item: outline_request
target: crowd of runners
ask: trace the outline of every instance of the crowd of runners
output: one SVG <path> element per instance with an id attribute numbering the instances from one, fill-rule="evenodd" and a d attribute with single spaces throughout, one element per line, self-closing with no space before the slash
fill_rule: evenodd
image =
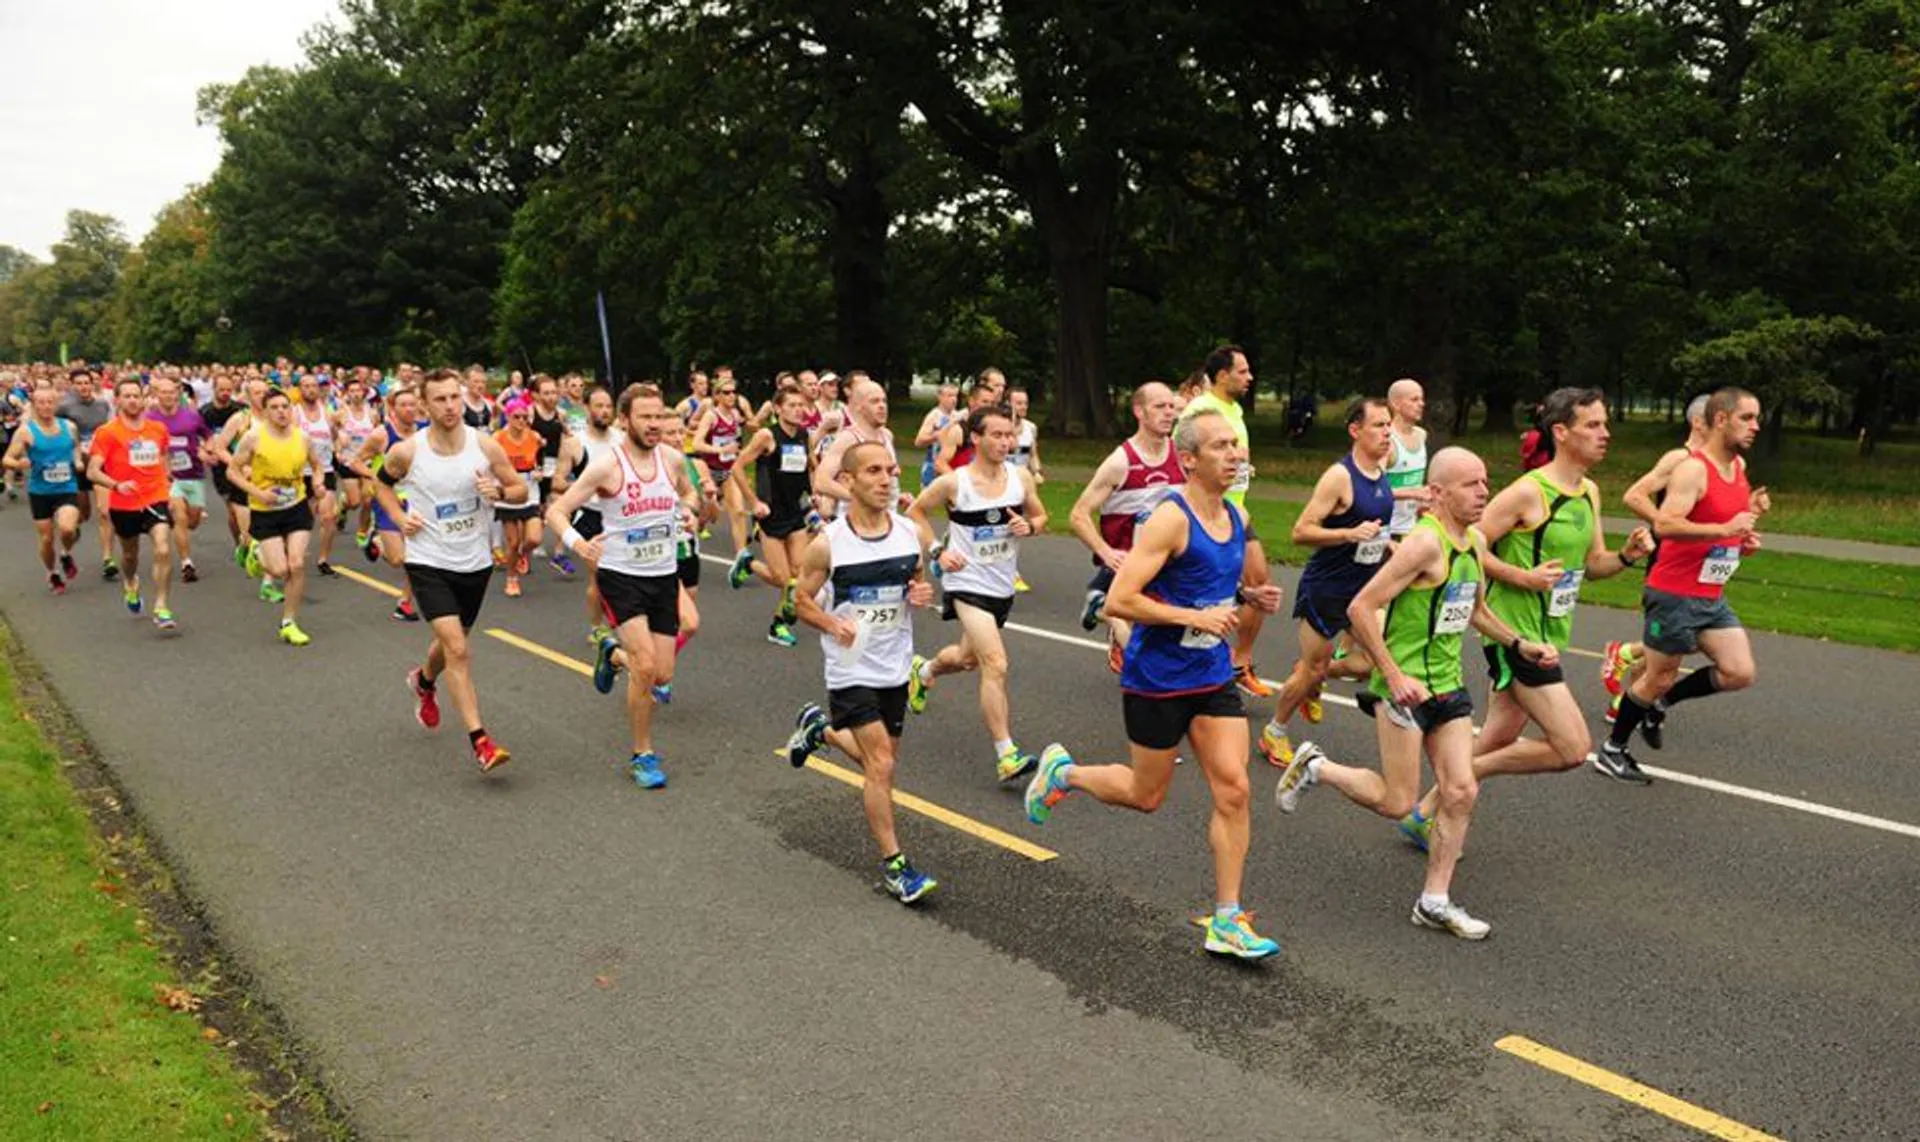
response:
<path id="1" fill-rule="evenodd" d="M 863 768 L 865 814 L 891 895 L 913 904 L 938 885 L 906 857 L 893 818 L 892 781 L 908 716 L 970 672 L 994 781 L 1024 786 L 1026 816 L 1042 825 L 1074 794 L 1148 813 L 1162 805 L 1178 763 L 1192 759 L 1210 791 L 1214 910 L 1199 918 L 1207 951 L 1256 960 L 1279 952 L 1241 906 L 1256 749 L 1272 767 L 1278 809 L 1291 814 L 1322 784 L 1389 821 L 1428 856 L 1411 921 L 1475 941 L 1491 929 L 1452 898 L 1452 883 L 1484 778 L 1591 767 L 1622 782 L 1651 781 L 1630 750 L 1634 736 L 1656 751 L 1675 705 L 1753 684 L 1754 655 L 1724 590 L 1759 538 L 1767 491 L 1749 485 L 1744 458 L 1761 424 L 1758 399 L 1731 387 L 1698 397 L 1687 409 L 1689 438 L 1633 483 L 1620 502 L 1644 521 L 1615 550 L 1601 532 L 1602 493 L 1591 475 L 1609 450 L 1608 403 L 1598 390 L 1563 388 L 1546 396 L 1537 421 L 1553 457 L 1495 493 L 1481 458 L 1458 446 L 1428 451 L 1421 385 L 1405 379 L 1352 403 L 1345 419 L 1351 449 L 1323 472 L 1291 527 L 1291 542 L 1314 549 L 1291 599 L 1299 656 L 1277 689 L 1262 680 L 1251 656 L 1261 625 L 1285 605 L 1245 501 L 1255 478 L 1242 402 L 1255 381 L 1245 352 L 1225 345 L 1180 387 L 1149 381 L 1131 393 L 1134 432 L 1099 465 L 1070 510 L 1071 531 L 1092 555 L 1081 626 L 1106 629 L 1129 749 L 1126 759 L 1094 765 L 1055 743 L 1033 753 L 1016 742 L 1005 626 L 1025 585 L 1021 542 L 1047 528 L 1042 452 L 1025 393 L 990 368 L 964 387 L 943 386 L 910 445 L 892 437 L 885 388 L 863 373 L 782 373 L 757 409 L 727 367 L 694 374 L 677 405 L 651 382 L 611 392 L 580 377 L 510 374 L 499 391 L 486 370 L 269 365 L 100 369 L 84 364 L 0 369 L 7 498 L 26 492 L 49 592 L 63 595 L 78 579 L 91 520 L 101 576 L 165 636 L 181 634 L 176 579 L 193 584 L 207 516 L 223 515 L 234 564 L 257 581 L 280 643 L 309 645 L 300 612 L 309 572 L 331 577 L 339 537 L 400 573 L 394 621 L 425 624 L 428 645 L 405 681 L 417 722 L 436 730 L 448 698 L 483 772 L 510 759 L 482 721 L 469 637 L 497 574 L 510 598 L 534 570 L 579 582 L 595 689 L 610 695 L 624 673 L 633 781 L 654 790 L 669 781 L 652 725 L 672 697 L 677 660 L 699 629 L 702 544 L 730 555 L 728 588 L 767 587 L 769 643 L 792 648 L 802 626 L 818 633 L 827 696 L 798 710 L 784 753 L 795 767 L 831 748 Z M 1645 564 L 1644 637 L 1605 652 L 1609 732 L 1597 749 L 1563 672 L 1582 584 Z M 1341 763 L 1295 729 L 1320 722 L 1328 680 L 1358 682 L 1358 706 L 1376 722 L 1377 759 Z M 1476 730 L 1463 660 L 1467 629 L 1477 632 L 1490 678 L 1488 709 Z M 916 652 L 914 612 L 936 605 L 952 640 L 929 655 Z M 1271 700 L 1270 716 L 1250 734 L 1247 699 Z"/>

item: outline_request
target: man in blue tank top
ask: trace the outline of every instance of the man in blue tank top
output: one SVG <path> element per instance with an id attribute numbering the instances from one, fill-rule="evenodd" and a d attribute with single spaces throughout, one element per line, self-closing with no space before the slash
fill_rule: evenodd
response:
<path id="1" fill-rule="evenodd" d="M 1347 608 L 1386 558 L 1389 540 L 1386 528 L 1394 509 L 1394 495 L 1384 468 L 1392 453 L 1392 413 L 1385 399 L 1364 397 L 1350 405 L 1346 420 L 1352 450 L 1324 472 L 1292 528 L 1292 542 L 1316 549 L 1302 573 L 1293 607 L 1301 653 L 1278 695 L 1274 713 L 1262 732 L 1259 747 L 1270 763 L 1284 768 L 1294 757 L 1286 725 L 1297 710 L 1312 724 L 1321 721 L 1320 689 L 1326 678 L 1366 679 L 1372 664 L 1361 654 L 1335 659 L 1335 642 L 1348 629 Z"/>
<path id="2" fill-rule="evenodd" d="M 1025 797 L 1030 821 L 1044 824 L 1055 805 L 1073 790 L 1084 791 L 1103 803 L 1151 812 L 1162 804 L 1172 778 L 1179 742 L 1187 739 L 1212 792 L 1213 812 L 1208 831 L 1216 876 L 1215 909 L 1206 926 L 1205 948 L 1210 952 L 1257 960 L 1278 954 L 1278 943 L 1256 933 L 1240 904 L 1241 880 L 1250 837 L 1248 742 L 1244 710 L 1236 683 L 1231 641 L 1242 620 L 1237 605 L 1243 600 L 1267 614 L 1278 610 L 1282 588 L 1270 581 L 1258 548 L 1243 510 L 1224 499 L 1246 456 L 1225 416 L 1209 409 L 1179 422 L 1173 444 L 1189 474 L 1185 488 L 1157 506 L 1137 534 L 1108 594 L 1107 612 L 1134 623 L 1121 676 L 1124 718 L 1131 754 L 1128 764 L 1078 765 L 1058 742 L 1047 747 Z"/>
<path id="3" fill-rule="evenodd" d="M 38 533 L 39 555 L 48 575 L 49 589 L 55 594 L 64 594 L 67 583 L 78 574 L 72 554 L 85 513 L 76 476 L 84 467 L 74 424 L 56 416 L 57 394 L 50 386 L 41 386 L 30 398 L 31 414 L 6 447 L 4 465 L 8 472 L 26 473 L 31 513 Z M 56 565 L 56 531 L 59 550 Z"/>

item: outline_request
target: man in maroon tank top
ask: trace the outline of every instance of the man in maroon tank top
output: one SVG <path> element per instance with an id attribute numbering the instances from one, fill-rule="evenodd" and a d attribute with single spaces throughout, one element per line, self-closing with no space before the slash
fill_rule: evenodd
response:
<path id="1" fill-rule="evenodd" d="M 1744 457 L 1756 438 L 1760 423 L 1760 403 L 1753 393 L 1725 387 L 1709 396 L 1705 410 L 1707 442 L 1675 468 L 1654 526 L 1661 543 L 1659 559 L 1648 574 L 1643 595 L 1647 668 L 1626 691 L 1610 736 L 1594 757 L 1595 769 L 1616 779 L 1642 784 L 1652 782 L 1626 748 L 1636 727 L 1650 748 L 1662 749 L 1665 712 L 1676 703 L 1751 686 L 1756 674 L 1749 638 L 1724 597 L 1725 586 L 1738 569 L 1742 556 L 1761 546 Z M 1711 665 L 1679 680 L 1681 659 L 1696 651 L 1708 657 Z"/>
<path id="2" fill-rule="evenodd" d="M 1131 403 L 1138 430 L 1103 461 L 1073 506 L 1070 517 L 1073 532 L 1092 553 L 1095 569 L 1080 616 L 1081 628 L 1092 631 L 1105 616 L 1103 606 L 1117 570 L 1132 547 L 1135 530 L 1162 500 L 1185 483 L 1185 473 L 1170 441 L 1178 408 L 1172 390 L 1162 382 L 1150 381 L 1136 388 Z M 1123 650 L 1131 635 L 1131 625 L 1121 618 L 1109 618 L 1109 667 L 1116 675 L 1121 669 Z"/>

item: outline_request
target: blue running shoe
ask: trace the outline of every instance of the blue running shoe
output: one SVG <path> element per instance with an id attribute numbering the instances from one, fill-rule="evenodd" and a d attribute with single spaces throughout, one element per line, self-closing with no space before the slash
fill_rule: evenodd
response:
<path id="1" fill-rule="evenodd" d="M 796 728 L 787 741 L 787 755 L 790 765 L 796 768 L 804 767 L 807 759 L 823 747 L 829 720 L 816 703 L 808 703 L 799 710 L 795 720 Z"/>
<path id="2" fill-rule="evenodd" d="M 552 554 L 549 560 L 550 568 L 563 576 L 572 577 L 577 573 L 577 569 L 568 554 L 563 551 Z"/>
<path id="3" fill-rule="evenodd" d="M 1079 619 L 1082 629 L 1090 632 L 1097 626 L 1102 616 L 1106 600 L 1106 591 L 1095 588 L 1087 591 Z"/>
<path id="4" fill-rule="evenodd" d="M 659 705 L 671 704 L 673 699 L 672 686 L 670 682 L 650 686 L 650 695 L 655 703 Z"/>
<path id="5" fill-rule="evenodd" d="M 1025 791 L 1025 806 L 1028 818 L 1033 824 L 1044 824 L 1050 819 L 1052 808 L 1071 791 L 1066 779 L 1066 771 L 1074 764 L 1071 755 L 1057 742 L 1046 747 L 1040 756 L 1037 768 Z"/>
<path id="6" fill-rule="evenodd" d="M 914 904 L 938 887 L 938 881 L 921 873 L 902 855 L 896 857 L 884 867 L 884 884 L 887 892 L 905 904 Z"/>
<path id="7" fill-rule="evenodd" d="M 750 548 L 742 548 L 729 567 L 728 579 L 729 587 L 736 590 L 743 587 L 751 577 L 752 552 Z"/>
<path id="8" fill-rule="evenodd" d="M 1422 815 L 1417 807 L 1412 812 L 1398 821 L 1397 825 L 1400 835 L 1422 853 L 1428 852 L 1432 825 L 1432 819 Z"/>
<path id="9" fill-rule="evenodd" d="M 607 694 L 611 692 L 618 669 L 613 660 L 613 654 L 619 645 L 612 637 L 602 638 L 598 646 L 593 674 L 593 685 L 600 694 Z"/>
<path id="10" fill-rule="evenodd" d="M 123 600 L 129 612 L 134 615 L 139 615 L 142 610 L 142 600 L 137 586 L 129 584 L 123 592 Z"/>
<path id="11" fill-rule="evenodd" d="M 636 784 L 643 789 L 661 789 L 667 785 L 667 777 L 662 768 L 659 757 L 651 752 L 634 754 L 630 762 L 632 777 Z"/>
<path id="12" fill-rule="evenodd" d="M 1259 960 L 1278 954 L 1281 949 L 1276 941 L 1259 935 L 1252 927 L 1251 919 L 1246 912 L 1237 909 L 1230 919 L 1223 919 L 1216 913 L 1209 919 L 1204 946 L 1208 952 L 1250 960 Z"/>
<path id="13" fill-rule="evenodd" d="M 940 558 L 945 546 L 945 541 L 943 537 L 935 541 L 929 548 L 927 553 L 928 565 L 928 571 L 935 582 L 943 581 L 944 569 L 940 563 Z"/>

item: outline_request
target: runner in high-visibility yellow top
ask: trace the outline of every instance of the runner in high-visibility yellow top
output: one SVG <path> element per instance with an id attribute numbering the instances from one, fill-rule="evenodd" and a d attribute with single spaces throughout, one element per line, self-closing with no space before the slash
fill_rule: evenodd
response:
<path id="1" fill-rule="evenodd" d="M 1224 345 L 1210 352 L 1201 368 L 1210 387 L 1188 403 L 1181 413 L 1182 420 L 1203 410 L 1220 413 L 1233 428 L 1239 448 L 1238 470 L 1226 493 L 1226 499 L 1244 511 L 1251 526 L 1252 513 L 1245 513 L 1245 498 L 1253 474 L 1249 449 L 1249 435 L 1241 399 L 1251 390 L 1254 380 L 1248 357 L 1238 346 Z M 1261 680 L 1250 655 L 1266 616 L 1258 608 L 1242 608 L 1232 657 L 1237 685 L 1250 695 L 1263 698 L 1272 696 L 1274 689 Z M 1270 581 L 1265 572 L 1267 564 L 1263 551 L 1248 563 L 1263 576 L 1258 582 L 1249 579 L 1246 586 L 1258 586 Z M 1248 542 L 1259 550 L 1258 536 L 1249 526 Z"/>

